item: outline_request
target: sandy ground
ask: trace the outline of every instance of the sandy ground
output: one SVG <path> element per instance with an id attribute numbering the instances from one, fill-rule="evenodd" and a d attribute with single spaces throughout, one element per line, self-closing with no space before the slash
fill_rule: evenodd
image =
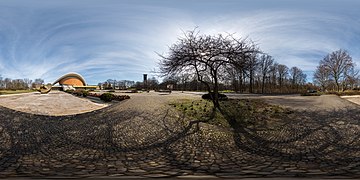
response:
<path id="1" fill-rule="evenodd" d="M 88 112 L 103 108 L 109 105 L 108 104 L 102 103 L 96 103 L 89 100 L 85 98 L 80 98 L 63 92 L 57 91 L 51 91 L 49 94 L 31 93 L 0 96 L 0 105 L 8 108 L 23 112 L 44 115 L 60 116 L 65 115 L 70 115 Z"/>

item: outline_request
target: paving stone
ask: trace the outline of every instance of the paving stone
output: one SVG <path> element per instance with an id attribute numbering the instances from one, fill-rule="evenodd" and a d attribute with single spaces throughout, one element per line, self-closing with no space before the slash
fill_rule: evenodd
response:
<path id="1" fill-rule="evenodd" d="M 0 144 L 2 145 L 0 153 L 0 178 L 20 177 L 73 178 L 102 178 L 111 177 L 122 178 L 141 177 L 159 178 L 163 177 L 198 178 L 213 178 L 220 177 L 235 178 L 268 177 L 331 177 L 360 178 L 359 157 L 360 144 L 356 139 L 360 134 L 359 114 L 360 110 L 351 110 L 329 115 L 323 115 L 315 112 L 308 117 L 304 116 L 307 112 L 294 112 L 292 116 L 285 119 L 279 119 L 279 125 L 270 129 L 263 128 L 259 130 L 248 128 L 241 131 L 200 122 L 198 130 L 195 123 L 191 124 L 192 119 L 181 119 L 182 115 L 167 107 L 171 99 L 163 99 L 150 94 L 148 98 L 141 96 L 131 99 L 123 104 L 116 104 L 104 109 L 89 113 L 64 117 L 58 116 L 39 116 L 23 113 L 0 107 Z M 345 123 L 335 123 L 341 120 Z"/>
<path id="2" fill-rule="evenodd" d="M 142 176 L 145 176 L 143 177 L 155 178 L 159 178 L 172 177 L 170 175 L 166 174 L 147 174 Z"/>
<path id="3" fill-rule="evenodd" d="M 132 169 L 134 170 L 129 170 L 129 172 L 136 173 L 146 173 L 146 171 L 145 170 L 137 169 Z"/>
<path id="4" fill-rule="evenodd" d="M 218 177 L 209 175 L 186 175 L 184 176 L 179 176 L 176 178 L 191 179 L 218 179 Z"/>

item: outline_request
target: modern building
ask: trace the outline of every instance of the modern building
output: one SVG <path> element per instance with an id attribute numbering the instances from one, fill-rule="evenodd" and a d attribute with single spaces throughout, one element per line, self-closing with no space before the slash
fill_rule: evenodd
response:
<path id="1" fill-rule="evenodd" d="M 80 74 L 72 72 L 73 73 L 68 73 L 62 76 L 56 80 L 53 84 L 52 89 L 61 90 L 67 90 L 72 89 L 70 90 L 81 89 L 96 89 L 99 87 L 97 86 L 91 86 L 87 85 L 85 80 Z"/>

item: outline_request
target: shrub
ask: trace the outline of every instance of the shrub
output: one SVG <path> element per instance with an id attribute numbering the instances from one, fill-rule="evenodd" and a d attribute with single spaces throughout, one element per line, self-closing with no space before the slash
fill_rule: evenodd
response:
<path id="1" fill-rule="evenodd" d="M 98 97 L 102 100 L 106 102 L 111 102 L 112 100 L 121 101 L 126 99 L 130 99 L 130 96 L 126 95 L 117 95 L 110 93 L 106 92 L 108 93 L 104 93 L 100 95 L 101 94 L 93 93 L 88 93 L 88 96 L 97 97 Z"/>
<path id="2" fill-rule="evenodd" d="M 89 93 L 88 96 L 96 97 L 100 97 L 101 95 L 97 93 Z"/>
<path id="3" fill-rule="evenodd" d="M 130 96 L 124 95 L 114 95 L 113 98 L 113 100 L 121 101 L 126 99 L 130 99 Z"/>
<path id="4" fill-rule="evenodd" d="M 302 93 L 299 95 L 304 96 L 319 96 L 322 94 L 316 93 L 311 93 L 305 92 L 307 93 Z"/>
<path id="5" fill-rule="evenodd" d="M 71 94 L 75 91 L 74 90 L 68 89 L 64 92 L 68 93 L 72 93 Z"/>
<path id="6" fill-rule="evenodd" d="M 82 96 L 85 97 L 87 97 L 89 94 L 89 92 L 85 90 L 82 91 Z"/>
<path id="7" fill-rule="evenodd" d="M 100 95 L 100 99 L 106 102 L 110 102 L 114 99 L 113 98 L 114 95 L 110 93 L 102 93 L 104 94 Z"/>
<path id="8" fill-rule="evenodd" d="M 83 94 L 83 90 L 75 90 L 75 92 L 74 90 L 72 94 L 79 96 L 82 96 Z"/>
<path id="9" fill-rule="evenodd" d="M 211 93 L 209 93 L 202 95 L 202 98 L 208 100 L 212 100 L 212 97 L 214 97 L 215 93 L 212 92 L 212 94 L 211 92 L 212 96 L 209 94 Z M 226 100 L 229 98 L 224 94 L 218 93 L 219 100 Z"/>

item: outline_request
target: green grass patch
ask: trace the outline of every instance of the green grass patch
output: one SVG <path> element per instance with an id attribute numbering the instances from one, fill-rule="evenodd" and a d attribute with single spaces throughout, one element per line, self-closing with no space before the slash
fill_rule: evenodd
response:
<path id="1" fill-rule="evenodd" d="M 227 119 L 231 118 L 235 120 L 236 122 L 246 126 L 265 126 L 269 123 L 271 123 L 275 120 L 281 119 L 288 114 L 293 112 L 291 110 L 283 108 L 279 106 L 275 105 L 270 105 L 266 103 L 262 100 L 256 99 L 232 99 L 228 101 L 221 102 L 222 109 L 227 115 Z"/>
<path id="2" fill-rule="evenodd" d="M 221 90 L 223 91 L 219 91 L 219 93 L 235 93 L 235 91 L 231 90 Z"/>
<path id="3" fill-rule="evenodd" d="M 187 116 L 197 120 L 207 121 L 210 117 L 212 112 L 213 112 L 213 105 L 211 101 L 205 100 L 196 100 L 182 99 L 184 100 L 179 100 L 176 102 L 169 104 L 172 106 L 183 113 Z"/>
<path id="4" fill-rule="evenodd" d="M 35 92 L 35 90 L 0 90 L 0 95 L 13 94 L 27 93 L 31 92 Z"/>
<path id="5" fill-rule="evenodd" d="M 193 119 L 205 121 L 210 124 L 225 127 L 230 127 L 229 120 L 235 120 L 237 124 L 238 122 L 245 126 L 251 126 L 255 127 L 268 125 L 270 123 L 283 118 L 288 114 L 292 113 L 292 111 L 275 105 L 270 105 L 261 100 L 235 99 L 228 99 L 230 100 L 220 102 L 221 107 L 224 113 L 220 113 L 217 109 L 212 119 L 211 117 L 213 110 L 213 105 L 211 101 L 205 100 L 182 100 L 169 104 L 189 117 Z"/>

